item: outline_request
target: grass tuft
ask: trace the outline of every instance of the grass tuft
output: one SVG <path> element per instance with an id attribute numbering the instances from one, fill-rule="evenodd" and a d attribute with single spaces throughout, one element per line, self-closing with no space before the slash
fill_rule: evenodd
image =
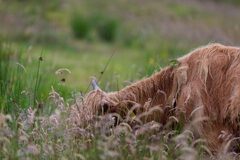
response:
<path id="1" fill-rule="evenodd" d="M 91 26 L 88 19 L 82 15 L 78 13 L 74 13 L 71 20 L 71 23 L 70 23 L 72 31 L 75 37 L 79 39 L 87 38 L 87 37 L 89 34 L 91 27 Z"/>

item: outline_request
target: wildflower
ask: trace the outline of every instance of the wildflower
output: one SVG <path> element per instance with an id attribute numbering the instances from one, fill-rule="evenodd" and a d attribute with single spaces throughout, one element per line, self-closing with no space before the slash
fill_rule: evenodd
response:
<path id="1" fill-rule="evenodd" d="M 23 126 L 24 130 L 28 130 L 29 128 L 33 126 L 35 119 L 35 114 L 37 110 L 35 108 L 34 110 L 30 107 L 27 111 L 27 116 L 25 120 L 23 122 Z"/>
<path id="2" fill-rule="evenodd" d="M 40 151 L 37 145 L 33 144 L 31 144 L 27 146 L 25 152 L 29 154 L 35 155 L 39 155 L 40 153 Z"/>

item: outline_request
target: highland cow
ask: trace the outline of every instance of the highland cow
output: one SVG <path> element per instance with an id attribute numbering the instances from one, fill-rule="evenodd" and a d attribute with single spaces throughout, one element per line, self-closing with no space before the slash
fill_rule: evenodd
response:
<path id="1" fill-rule="evenodd" d="M 107 93 L 103 91 L 93 81 L 94 90 L 87 94 L 84 100 L 84 105 L 88 106 L 93 114 L 110 112 L 119 114 L 123 117 L 127 115 L 131 109 L 136 116 L 142 114 L 140 121 L 147 122 L 154 120 L 166 125 L 171 115 L 182 121 L 187 126 L 191 126 L 195 134 L 206 139 L 209 148 L 214 152 L 222 151 L 225 145 L 239 137 L 240 90 L 240 48 L 221 45 L 222 44 L 212 44 L 196 49 L 185 56 L 178 59 L 176 65 L 164 68 L 150 77 L 139 81 L 124 88 L 119 91 Z M 149 114 L 143 114 L 148 111 L 152 112 Z M 237 147 L 237 142 L 233 142 Z"/>

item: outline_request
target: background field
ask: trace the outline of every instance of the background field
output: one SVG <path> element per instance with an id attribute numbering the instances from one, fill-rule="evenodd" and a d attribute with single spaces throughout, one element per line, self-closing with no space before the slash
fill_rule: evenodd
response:
<path id="1" fill-rule="evenodd" d="M 52 68 L 49 72 L 53 74 L 59 68 L 68 68 L 71 72 L 66 81 L 67 86 L 77 89 L 84 90 L 89 81 L 89 76 L 97 76 L 102 70 L 106 64 L 110 56 L 114 54 L 101 83 L 104 87 L 106 79 L 111 83 L 118 81 L 120 88 L 125 80 L 134 80 L 152 73 L 154 69 L 167 64 L 170 59 L 187 53 L 193 48 L 213 42 L 218 42 L 230 45 L 237 45 L 240 38 L 240 33 L 239 10 L 238 1 L 233 1 L 234 4 L 223 1 L 192 1 L 188 0 L 180 1 L 165 0 L 159 1 L 155 0 L 145 1 L 118 1 L 112 2 L 107 0 L 103 1 L 76 1 L 72 0 L 68 1 L 60 1 L 54 0 L 50 2 L 44 1 L 40 4 L 36 1 L 23 0 L 25 1 L 1 1 L 0 10 L 1 25 L 0 34 L 5 43 L 11 43 L 15 49 L 26 50 L 31 48 L 27 56 L 34 60 L 38 58 L 42 52 L 45 63 L 49 63 Z M 97 32 L 99 23 L 106 21 L 112 21 L 104 19 L 112 19 L 116 24 L 116 30 L 104 25 L 105 32 L 113 32 L 114 39 L 106 42 L 99 37 Z M 82 23 L 86 23 L 90 31 L 85 37 L 76 38 L 71 26 L 73 19 L 84 19 Z M 76 30 L 84 30 L 80 25 Z M 116 88 L 116 84 L 111 84 L 111 87 Z"/>
<path id="2" fill-rule="evenodd" d="M 170 63 L 171 60 L 187 53 L 199 46 L 214 42 L 239 46 L 240 36 L 240 1 L 236 0 L 147 0 L 118 0 L 114 1 L 108 0 L 101 1 L 97 0 L 44 0 L 40 2 L 36 0 L 0 0 L 0 113 L 9 114 L 14 121 L 22 111 L 30 107 L 39 109 L 41 106 L 45 106 L 47 115 L 52 111 L 48 97 L 52 87 L 61 94 L 66 102 L 71 103 L 76 94 L 85 94 L 89 89 L 89 83 L 92 76 L 98 77 L 101 88 L 107 91 L 119 89 L 134 81 L 149 75 Z"/>

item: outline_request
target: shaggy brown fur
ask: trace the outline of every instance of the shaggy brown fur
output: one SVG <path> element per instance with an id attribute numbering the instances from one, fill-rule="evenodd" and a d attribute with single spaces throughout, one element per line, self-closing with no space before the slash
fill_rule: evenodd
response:
<path id="1" fill-rule="evenodd" d="M 178 67 L 167 67 L 148 78 L 139 81 L 116 92 L 106 93 L 99 89 L 91 92 L 86 96 L 84 101 L 85 105 L 92 107 L 92 113 L 111 111 L 109 112 L 116 112 L 123 116 L 125 112 L 123 112 L 124 108 L 130 109 L 137 104 L 148 107 L 137 110 L 136 114 L 149 110 L 150 107 L 159 106 L 163 111 L 157 111 L 145 118 L 146 121 L 154 120 L 165 124 L 169 116 L 175 116 L 179 119 L 184 120 L 184 123 L 193 128 L 195 133 L 206 139 L 209 147 L 213 151 L 222 151 L 227 142 L 232 138 L 239 136 L 239 125 L 240 101 L 240 48 L 226 46 L 219 44 L 211 44 L 197 49 L 185 56 L 178 59 L 179 63 Z"/>

